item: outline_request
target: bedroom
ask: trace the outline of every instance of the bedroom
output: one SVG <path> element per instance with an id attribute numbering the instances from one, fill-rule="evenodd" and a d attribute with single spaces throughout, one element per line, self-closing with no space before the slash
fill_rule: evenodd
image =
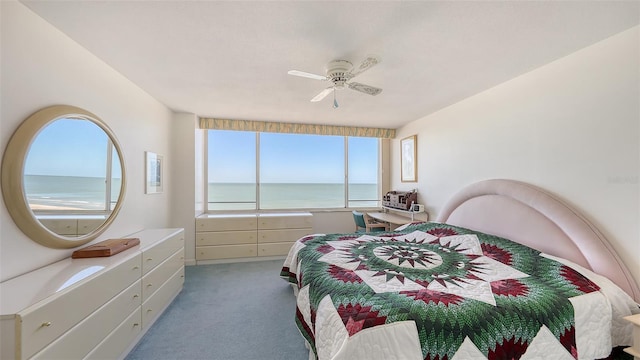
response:
<path id="1" fill-rule="evenodd" d="M 400 189 L 408 185 L 400 182 L 397 139 L 418 134 L 418 183 L 408 186 L 418 188 L 431 215 L 435 215 L 449 197 L 465 185 L 487 178 L 508 178 L 526 181 L 551 191 L 581 210 L 612 242 L 636 278 L 640 278 L 640 230 L 638 220 L 640 216 L 640 139 L 638 99 L 638 14 L 634 22 L 607 36 L 577 48 L 573 53 L 539 67 L 427 116 L 421 116 L 399 128 L 396 138 L 391 144 L 391 187 Z M 130 181 L 126 202 L 114 223 L 101 235 L 102 239 L 124 236 L 145 228 L 162 227 L 185 227 L 187 261 L 195 261 L 193 218 L 198 189 L 190 185 L 197 182 L 194 149 L 197 145 L 194 133 L 197 114 L 176 113 L 144 91 L 20 3 L 2 2 L 2 114 L 1 133 L 3 150 L 17 125 L 30 114 L 47 105 L 60 103 L 78 105 L 100 115 L 114 131 L 123 145 Z M 69 256 L 71 251 L 47 249 L 29 240 L 15 225 L 3 205 L 1 215 L 0 280 L 6 280 Z M 161 196 L 145 196 L 143 189 L 143 154 L 147 149 L 166 155 L 165 160 L 172 165 L 167 177 L 168 187 Z M 352 229 L 350 213 L 337 213 L 318 221 L 318 231 L 331 231 L 331 224 L 340 224 L 339 231 Z"/>

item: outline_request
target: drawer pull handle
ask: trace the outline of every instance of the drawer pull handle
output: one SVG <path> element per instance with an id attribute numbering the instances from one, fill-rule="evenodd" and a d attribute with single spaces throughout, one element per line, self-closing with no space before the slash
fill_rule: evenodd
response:
<path id="1" fill-rule="evenodd" d="M 139 323 L 134 323 L 133 325 L 134 327 L 139 326 Z"/>
<path id="2" fill-rule="evenodd" d="M 134 294 L 133 297 L 133 298 L 137 298 L 140 296 L 138 294 Z"/>
<path id="3" fill-rule="evenodd" d="M 147 261 L 151 261 L 154 259 L 152 258 L 148 258 Z"/>
<path id="4" fill-rule="evenodd" d="M 45 322 L 41 324 L 41 327 L 48 327 L 52 325 L 52 323 L 48 321 L 49 322 Z"/>
<path id="5" fill-rule="evenodd" d="M 154 284 L 151 283 L 147 284 L 147 287 L 152 287 L 153 285 Z"/>
<path id="6" fill-rule="evenodd" d="M 133 270 L 137 270 L 140 268 L 138 266 L 134 266 L 133 269 Z"/>
<path id="7" fill-rule="evenodd" d="M 147 309 L 147 313 L 154 311 L 151 309 Z"/>

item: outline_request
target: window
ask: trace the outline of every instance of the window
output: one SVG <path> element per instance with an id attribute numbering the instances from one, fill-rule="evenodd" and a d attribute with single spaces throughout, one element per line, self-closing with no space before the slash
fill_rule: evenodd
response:
<path id="1" fill-rule="evenodd" d="M 350 175 L 348 180 L 349 192 L 348 207 L 374 207 L 379 206 L 379 200 L 381 193 L 378 185 L 379 159 L 379 141 L 377 138 L 355 137 L 348 137 L 348 162 L 349 166 L 348 171 Z"/>
<path id="2" fill-rule="evenodd" d="M 379 139 L 373 138 L 299 134 L 262 133 L 222 130 L 208 130 L 208 210 L 257 210 L 363 207 L 378 207 L 380 195 L 378 185 L 379 171 Z"/>
<path id="3" fill-rule="evenodd" d="M 306 135 L 271 133 L 260 133 L 260 209 L 306 208 L 331 208 L 344 207 L 344 182 L 345 174 L 344 137 L 337 136 Z"/>
<path id="4" fill-rule="evenodd" d="M 208 190 L 208 198 L 209 210 L 246 210 L 257 209 L 256 194 L 256 155 L 256 133 L 250 132 L 209 130 L 208 135 Z"/>

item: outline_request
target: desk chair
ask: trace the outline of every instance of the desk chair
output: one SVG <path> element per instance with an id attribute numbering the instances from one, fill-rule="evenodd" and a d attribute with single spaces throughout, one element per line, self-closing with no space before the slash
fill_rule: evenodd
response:
<path id="1" fill-rule="evenodd" d="M 360 233 L 363 232 L 374 232 L 389 231 L 389 226 L 385 223 L 376 222 L 375 220 L 368 216 L 368 214 L 359 212 L 354 210 L 353 215 L 356 227 L 356 232 Z"/>

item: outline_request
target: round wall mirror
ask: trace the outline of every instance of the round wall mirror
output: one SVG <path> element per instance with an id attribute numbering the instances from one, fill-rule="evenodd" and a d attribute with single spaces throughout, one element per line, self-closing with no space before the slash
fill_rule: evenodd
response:
<path id="1" fill-rule="evenodd" d="M 4 154 L 2 166 L 2 192 L 7 209 L 18 227 L 33 240 L 45 246 L 56 248 L 70 248 L 80 246 L 94 239 L 107 228 L 119 211 L 126 187 L 124 161 L 120 147 L 113 133 L 107 125 L 96 116 L 85 110 L 70 106 L 56 105 L 38 111 L 24 121 L 10 139 Z"/>

